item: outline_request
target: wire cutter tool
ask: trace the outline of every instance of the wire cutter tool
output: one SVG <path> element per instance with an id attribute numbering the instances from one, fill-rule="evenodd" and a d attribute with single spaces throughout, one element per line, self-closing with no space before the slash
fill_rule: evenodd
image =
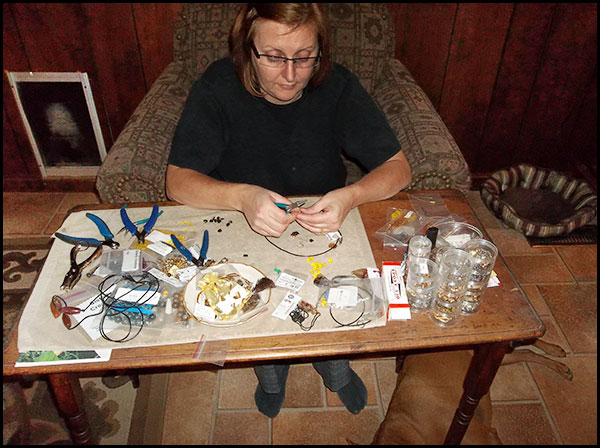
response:
<path id="1" fill-rule="evenodd" d="M 147 219 L 143 219 L 136 221 L 132 222 L 137 226 L 141 224 L 145 224 L 151 218 L 145 218 Z M 126 230 L 126 228 L 124 225 L 117 233 L 117 235 Z M 159 217 L 163 214 L 164 210 L 160 210 L 159 214 L 158 212 L 158 217 Z M 124 207 L 125 209 L 127 206 L 127 204 L 125 204 Z"/>
<path id="2" fill-rule="evenodd" d="M 104 242 L 94 238 L 75 237 L 56 232 L 55 231 L 55 236 L 63 241 L 74 245 L 79 244 L 86 247 L 106 245 L 114 249 L 119 249 L 119 243 L 113 240 L 114 236 L 104 221 L 97 216 L 91 213 L 86 213 L 86 217 L 92 220 L 96 225 L 104 238 Z"/>
<path id="3" fill-rule="evenodd" d="M 120 209 L 121 217 L 126 229 L 132 234 L 136 236 L 139 243 L 144 244 L 145 242 L 145 237 L 151 230 L 155 223 L 157 219 L 159 214 L 159 210 L 156 204 L 153 207 L 152 212 L 146 223 L 142 229 L 138 229 L 136 225 L 129 219 L 125 206 Z"/>
<path id="4" fill-rule="evenodd" d="M 300 200 L 298 201 L 292 202 L 291 204 L 287 204 L 276 202 L 275 203 L 276 206 L 282 209 L 288 214 L 294 209 L 302 207 L 306 202 L 306 200 Z"/>
<path id="5" fill-rule="evenodd" d="M 73 288 L 80 278 L 83 270 L 91 263 L 101 255 L 102 251 L 102 245 L 98 245 L 94 251 L 90 256 L 80 263 L 77 263 L 77 254 L 82 250 L 86 250 L 89 246 L 87 245 L 77 244 L 71 249 L 70 256 L 71 266 L 64 279 L 60 289 L 67 291 Z"/>
<path id="6" fill-rule="evenodd" d="M 194 257 L 190 251 L 182 244 L 174 234 L 171 234 L 172 241 L 175 246 L 179 251 L 186 259 L 194 264 L 199 267 L 203 267 L 207 260 L 207 253 L 209 242 L 209 235 L 207 230 L 205 230 L 203 236 L 203 240 L 201 250 L 198 258 Z"/>

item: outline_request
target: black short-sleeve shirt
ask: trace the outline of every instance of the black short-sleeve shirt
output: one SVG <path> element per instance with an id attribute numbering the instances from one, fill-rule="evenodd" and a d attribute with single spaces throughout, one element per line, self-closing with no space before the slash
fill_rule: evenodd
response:
<path id="1" fill-rule="evenodd" d="M 231 58 L 225 58 L 212 63 L 199 80 L 193 84 L 173 139 L 169 163 L 179 167 L 192 169 L 220 180 L 258 185 L 285 195 L 322 194 L 345 185 L 346 171 L 341 158 L 342 151 L 369 171 L 380 165 L 400 150 L 398 140 L 383 114 L 355 76 L 341 65 L 334 64 L 333 71 L 322 85 L 314 89 L 306 89 L 300 99 L 287 105 L 277 105 L 248 94 L 237 76 Z"/>

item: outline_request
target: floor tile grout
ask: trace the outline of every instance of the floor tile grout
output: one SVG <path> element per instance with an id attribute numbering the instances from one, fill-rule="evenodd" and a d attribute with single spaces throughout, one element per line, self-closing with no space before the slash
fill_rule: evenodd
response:
<path id="1" fill-rule="evenodd" d="M 554 433 L 555 438 L 559 441 L 560 444 L 564 444 L 564 441 L 563 441 L 553 416 L 549 409 L 540 386 L 536 380 L 530 365 L 526 362 L 526 369 L 535 386 L 539 396 L 539 400 L 542 407 L 546 415 L 546 417 Z"/>

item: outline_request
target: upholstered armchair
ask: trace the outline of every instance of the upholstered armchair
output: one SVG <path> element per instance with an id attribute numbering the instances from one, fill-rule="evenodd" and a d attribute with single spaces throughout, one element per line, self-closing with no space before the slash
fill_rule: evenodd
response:
<path id="1" fill-rule="evenodd" d="M 390 15 L 385 4 L 350 4 L 332 3 L 327 6 L 332 30 L 332 44 L 334 61 L 341 63 L 355 73 L 384 113 L 395 131 L 411 167 L 412 177 L 411 189 L 455 188 L 467 192 L 471 181 L 468 167 L 458 147 L 426 95 L 400 61 L 394 58 L 395 35 Z M 165 173 L 173 135 L 192 84 L 213 61 L 228 55 L 228 33 L 240 4 L 184 4 L 174 28 L 174 60 L 166 67 L 137 108 L 110 150 L 98 174 L 96 185 L 102 201 L 111 203 L 163 201 L 167 199 L 165 191 Z M 355 182 L 363 175 L 362 169 L 350 161 L 345 161 L 348 171 L 347 184 Z"/>

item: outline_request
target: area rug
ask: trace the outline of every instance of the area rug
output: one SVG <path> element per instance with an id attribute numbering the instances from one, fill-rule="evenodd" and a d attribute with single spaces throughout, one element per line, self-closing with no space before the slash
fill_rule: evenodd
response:
<path id="1" fill-rule="evenodd" d="M 3 444 L 60 444 L 72 444 L 63 418 L 58 414 L 48 382 L 43 375 L 35 375 L 17 379 L 3 379 Z M 146 413 L 147 400 L 137 394 L 148 394 L 148 387 L 144 384 L 135 389 L 129 376 L 112 376 L 108 374 L 101 376 L 96 372 L 96 376 L 82 377 L 80 381 L 84 396 L 84 407 L 96 441 L 102 445 L 127 444 L 131 442 L 130 433 L 131 423 Z M 50 248 L 50 238 L 30 238 L 26 239 L 3 239 L 3 350 L 5 349 L 12 333 L 17 328 L 20 316 Z M 147 381 L 145 375 L 139 378 L 142 383 Z"/>

